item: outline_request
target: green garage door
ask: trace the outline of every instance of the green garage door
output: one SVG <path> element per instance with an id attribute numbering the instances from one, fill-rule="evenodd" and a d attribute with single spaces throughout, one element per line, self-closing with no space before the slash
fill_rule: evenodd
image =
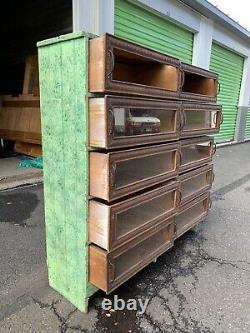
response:
<path id="1" fill-rule="evenodd" d="M 212 49 L 210 65 L 210 70 L 215 72 L 219 74 L 220 89 L 220 93 L 218 97 L 218 104 L 221 104 L 223 108 L 223 112 L 224 120 L 220 130 L 219 134 L 215 136 L 217 141 L 226 141 L 233 140 L 234 136 L 236 121 L 238 104 L 241 84 L 244 61 L 244 58 L 237 54 L 227 49 L 222 47 L 213 42 Z"/>
<path id="2" fill-rule="evenodd" d="M 245 132 L 245 137 L 246 139 L 250 139 L 250 107 L 248 110 L 246 125 Z"/>
<path id="3" fill-rule="evenodd" d="M 187 63 L 192 63 L 193 38 L 193 33 L 168 21 L 161 17 L 148 11 L 141 7 L 124 0 L 115 0 L 115 24 L 114 29 L 116 35 L 129 40 L 158 51 L 178 58 Z"/>

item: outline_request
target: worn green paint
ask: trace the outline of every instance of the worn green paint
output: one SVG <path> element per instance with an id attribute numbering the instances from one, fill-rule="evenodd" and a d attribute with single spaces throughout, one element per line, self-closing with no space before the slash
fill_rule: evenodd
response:
<path id="1" fill-rule="evenodd" d="M 241 85 L 243 68 L 244 62 L 244 58 L 236 53 L 225 48 L 213 42 L 212 47 L 210 69 L 211 70 L 219 74 L 219 80 L 221 89 L 218 98 L 218 103 L 222 105 L 223 111 L 224 120 L 219 133 L 214 137 L 218 141 L 228 141 L 234 139 L 234 134 L 235 130 L 238 106 Z"/>
<path id="2" fill-rule="evenodd" d="M 184 62 L 188 63 L 192 63 L 193 43 L 193 33 L 141 7 L 126 0 L 115 0 L 115 11 L 114 30 L 116 35 L 158 51 L 178 58 Z"/>
<path id="3" fill-rule="evenodd" d="M 88 136 L 87 113 L 87 73 L 88 51 L 88 36 L 82 32 L 63 36 L 38 43 L 40 86 L 40 94 L 42 125 L 44 173 L 44 187 L 47 257 L 49 280 L 50 285 L 65 297 L 81 311 L 86 311 L 89 297 L 96 289 L 88 284 L 88 228 L 87 224 L 88 216 L 88 153 L 87 140 Z"/>

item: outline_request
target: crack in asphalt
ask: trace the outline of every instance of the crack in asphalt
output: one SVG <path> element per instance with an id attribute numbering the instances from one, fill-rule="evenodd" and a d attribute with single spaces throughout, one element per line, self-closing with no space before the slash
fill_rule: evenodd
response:
<path id="1" fill-rule="evenodd" d="M 151 280 L 154 291 L 152 297 L 157 297 L 160 299 L 161 303 L 168 312 L 173 323 L 173 326 L 161 321 L 156 322 L 153 315 L 146 313 L 143 316 L 155 331 L 167 333 L 168 332 L 173 332 L 185 333 L 190 331 L 200 333 L 214 333 L 214 330 L 204 325 L 193 318 L 192 315 L 185 313 L 185 305 L 189 303 L 184 295 L 179 289 L 174 280 L 178 277 L 183 277 L 192 276 L 193 279 L 191 293 L 196 289 L 196 285 L 199 280 L 196 273 L 198 269 L 202 268 L 207 262 L 212 262 L 222 266 L 229 266 L 237 270 L 250 271 L 239 266 L 239 263 L 250 265 L 249 262 L 242 260 L 236 261 L 230 260 L 226 260 L 220 257 L 212 256 L 201 247 L 205 239 L 200 232 L 193 237 L 188 234 L 186 235 L 185 248 L 179 243 L 173 254 L 171 255 L 171 261 L 169 262 L 167 257 L 164 263 L 158 264 L 165 273 L 165 278 L 163 282 L 155 285 L 155 280 L 158 273 L 158 268 L 153 272 L 151 277 L 147 276 L 150 280 L 147 285 L 151 285 Z M 164 287 L 163 283 L 168 285 L 167 290 L 169 294 L 176 297 L 177 301 L 177 310 L 173 310 L 169 302 L 168 297 L 161 296 L 161 292 Z M 191 259 L 184 268 L 180 262 L 186 258 Z M 192 241 L 193 249 L 189 250 L 185 250 L 189 247 L 188 241 Z M 179 241 L 184 242 L 181 238 Z"/>
<path id="2" fill-rule="evenodd" d="M 47 303 L 43 303 L 43 302 L 32 297 L 33 302 L 38 305 L 41 309 L 50 309 L 56 317 L 59 322 L 59 327 L 60 333 L 66 333 L 69 329 L 84 333 L 87 333 L 87 330 L 86 330 L 79 325 L 75 326 L 72 326 L 68 324 L 68 322 L 72 316 L 72 315 L 78 311 L 77 308 L 75 308 L 66 315 L 68 316 L 65 317 L 61 315 L 60 314 L 57 309 L 56 306 L 59 302 L 60 301 L 52 301 L 52 303 L 51 304 Z"/>

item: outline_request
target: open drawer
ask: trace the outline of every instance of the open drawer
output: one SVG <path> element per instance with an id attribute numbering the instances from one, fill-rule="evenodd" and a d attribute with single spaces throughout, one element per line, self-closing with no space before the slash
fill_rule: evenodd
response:
<path id="1" fill-rule="evenodd" d="M 105 34 L 89 41 L 89 92 L 110 92 L 122 94 L 127 94 L 151 96 L 165 98 L 175 98 L 179 96 L 180 88 L 180 60 L 154 51 L 117 37 L 107 34 Z"/>
<path id="2" fill-rule="evenodd" d="M 89 245 L 89 282 L 98 288 L 101 289 L 107 293 L 109 293 L 126 281 L 135 274 L 173 246 L 174 234 L 175 227 L 174 224 L 174 217 L 170 217 L 160 225 L 149 231 L 144 233 L 138 238 L 133 240 L 125 245 L 110 253 L 95 245 Z"/>
<path id="3" fill-rule="evenodd" d="M 179 143 L 171 143 L 150 147 L 133 149 L 122 151 L 105 153 L 95 152 L 90 152 L 90 195 L 104 200 L 109 201 L 134 193 L 143 189 L 163 182 L 176 176 L 178 171 L 179 155 Z"/>
<path id="4" fill-rule="evenodd" d="M 210 193 L 208 192 L 207 192 L 196 199 L 191 201 L 184 205 L 180 207 L 176 217 L 175 219 L 176 225 L 176 238 L 180 237 L 180 236 L 193 227 L 203 220 L 207 215 L 209 209 L 211 205 L 210 197 Z"/>
<path id="5" fill-rule="evenodd" d="M 94 200 L 89 200 L 89 239 L 90 243 L 94 243 L 99 246 L 108 251 L 111 251 L 136 237 L 141 233 L 153 227 L 165 220 L 169 216 L 175 213 L 178 199 L 179 182 L 171 182 L 163 186 L 142 194 L 112 205 L 108 205 Z"/>
<path id="6" fill-rule="evenodd" d="M 207 165 L 181 175 L 179 178 L 180 182 L 180 189 L 181 197 L 180 204 L 182 205 L 195 198 L 196 198 L 203 193 L 208 191 L 211 187 L 214 179 L 213 166 L 214 165 L 210 164 L 208 165 Z"/>
<path id="7" fill-rule="evenodd" d="M 218 74 L 202 69 L 198 67 L 182 63 L 181 66 L 182 78 L 181 87 L 181 91 L 180 98 L 185 99 L 198 100 L 212 102 L 216 102 L 217 98 L 218 84 Z"/>
<path id="8" fill-rule="evenodd" d="M 209 134 L 214 134 L 220 131 L 220 126 L 223 120 L 222 115 L 221 106 L 217 105 L 188 103 L 182 103 L 181 122 L 181 137 L 184 138 L 204 135 Z"/>
<path id="9" fill-rule="evenodd" d="M 171 140 L 179 138 L 180 116 L 180 103 L 174 103 L 174 102 L 124 97 L 120 96 L 107 96 L 100 98 L 89 98 L 89 146 L 109 149 L 112 148 L 125 147 Z"/>
<path id="10" fill-rule="evenodd" d="M 209 137 L 200 137 L 198 138 L 182 140 L 180 142 L 180 165 L 179 170 L 181 173 L 189 170 L 197 168 L 212 161 L 212 157 L 216 150 L 216 146 L 213 139 Z"/>

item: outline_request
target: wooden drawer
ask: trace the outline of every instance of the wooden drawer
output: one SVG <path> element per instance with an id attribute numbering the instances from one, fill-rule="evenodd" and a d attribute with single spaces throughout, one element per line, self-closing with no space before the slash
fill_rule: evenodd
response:
<path id="1" fill-rule="evenodd" d="M 95 245 L 89 245 L 89 282 L 98 288 L 101 289 L 107 293 L 109 293 L 126 281 L 135 274 L 154 260 L 163 253 L 173 246 L 174 234 L 175 227 L 174 224 L 174 217 L 170 217 L 169 219 L 149 232 L 145 232 L 138 240 L 138 238 L 112 252 L 109 253 Z"/>
<path id="2" fill-rule="evenodd" d="M 212 72 L 190 65 L 181 63 L 182 80 L 181 87 L 181 92 L 180 96 L 182 99 L 199 100 L 211 102 L 216 102 L 217 98 L 218 82 L 218 75 Z"/>
<path id="3" fill-rule="evenodd" d="M 177 238 L 196 225 L 200 222 L 207 216 L 209 208 L 211 205 L 210 197 L 210 193 L 208 192 L 207 192 L 196 199 L 180 207 L 180 208 L 175 219 L 176 225 L 176 238 Z"/>
<path id="4" fill-rule="evenodd" d="M 180 60 L 154 51 L 114 36 L 107 34 L 90 40 L 89 53 L 89 92 L 109 92 L 123 94 L 141 95 L 165 98 L 175 98 L 179 96 L 180 90 Z"/>
<path id="5" fill-rule="evenodd" d="M 97 147 L 109 149 L 112 148 L 133 146 L 143 144 L 160 142 L 179 138 L 180 116 L 180 103 L 176 103 L 164 101 L 151 100 L 118 96 L 106 96 L 103 98 L 89 98 L 89 145 L 92 147 Z"/>
<path id="6" fill-rule="evenodd" d="M 123 151 L 106 153 L 94 152 L 90 152 L 90 195 L 108 201 L 110 201 L 160 183 L 169 179 L 173 178 L 177 175 L 179 159 L 179 143 L 171 143 L 151 147 L 132 149 Z"/>
<path id="7" fill-rule="evenodd" d="M 179 177 L 180 183 L 180 189 L 181 197 L 180 204 L 182 205 L 195 198 L 196 198 L 203 193 L 208 191 L 211 187 L 214 179 L 213 166 L 214 165 L 210 164 L 192 171 L 186 172 L 188 173 L 183 174 Z"/>
<path id="8" fill-rule="evenodd" d="M 212 138 L 208 137 L 198 137 L 200 138 L 189 139 L 180 141 L 181 148 L 180 149 L 180 167 L 179 169 L 181 173 L 189 170 L 197 168 L 201 166 L 209 163 L 212 161 L 212 157 L 216 150 L 216 146 Z"/>
<path id="9" fill-rule="evenodd" d="M 214 134 L 219 132 L 220 126 L 223 120 L 222 115 L 221 106 L 217 105 L 205 104 L 183 103 L 182 105 L 181 120 L 181 137 L 185 138 L 190 137 L 199 136 L 209 134 Z"/>
<path id="10" fill-rule="evenodd" d="M 89 241 L 101 247 L 106 250 L 111 251 L 136 237 L 142 232 L 156 226 L 168 217 L 176 212 L 177 200 L 179 186 L 179 182 L 171 182 L 164 186 L 163 186 L 121 202 L 112 205 L 108 205 L 94 200 L 89 200 Z"/>

